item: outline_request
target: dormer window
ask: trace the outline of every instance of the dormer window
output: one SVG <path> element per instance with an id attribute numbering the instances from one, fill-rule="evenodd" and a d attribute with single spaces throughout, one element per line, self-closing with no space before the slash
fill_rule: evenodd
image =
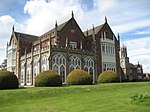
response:
<path id="1" fill-rule="evenodd" d="M 70 48 L 72 49 L 76 49 L 77 47 L 77 42 L 70 41 Z"/>

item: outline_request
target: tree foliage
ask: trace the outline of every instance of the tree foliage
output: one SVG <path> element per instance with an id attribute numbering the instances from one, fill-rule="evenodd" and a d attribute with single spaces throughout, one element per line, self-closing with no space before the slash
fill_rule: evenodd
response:
<path id="1" fill-rule="evenodd" d="M 0 66 L 0 70 L 6 70 L 7 68 L 7 59 L 4 59 L 4 60 Z"/>

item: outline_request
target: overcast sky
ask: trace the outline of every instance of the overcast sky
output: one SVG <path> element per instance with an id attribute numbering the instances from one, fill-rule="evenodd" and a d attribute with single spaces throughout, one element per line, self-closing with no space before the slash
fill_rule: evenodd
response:
<path id="1" fill-rule="evenodd" d="M 137 64 L 138 62 L 143 65 L 144 72 L 150 72 L 150 14 L 150 0 L 3 0 L 0 4 L 0 61 L 1 64 L 6 57 L 6 44 L 9 40 L 12 32 L 12 26 L 15 25 L 15 31 L 32 34 L 37 35 L 41 35 L 49 30 L 54 27 L 56 20 L 60 24 L 70 19 L 71 17 L 71 11 L 74 10 L 75 18 L 82 30 L 83 31 L 92 28 L 92 25 L 97 26 L 104 23 L 105 15 L 107 18 L 108 22 L 112 29 L 115 34 L 119 33 L 121 37 L 121 41 L 127 46 L 128 51 L 128 55 L 130 58 L 130 63 Z"/>

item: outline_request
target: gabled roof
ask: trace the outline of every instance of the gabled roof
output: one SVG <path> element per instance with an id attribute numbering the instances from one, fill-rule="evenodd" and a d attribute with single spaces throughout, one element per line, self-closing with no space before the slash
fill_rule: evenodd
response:
<path id="1" fill-rule="evenodd" d="M 138 64 L 135 65 L 131 63 L 129 63 L 129 67 L 132 68 L 138 68 L 138 67 L 142 68 L 142 65 Z"/>
<path id="2" fill-rule="evenodd" d="M 131 68 L 135 68 L 135 66 L 131 63 L 129 63 L 129 67 Z"/>
<path id="3" fill-rule="evenodd" d="M 67 21 L 57 26 L 57 30 L 60 31 L 62 28 L 63 30 L 63 28 L 70 20 Z M 52 29 L 40 36 L 41 37 L 48 33 L 50 33 L 55 32 L 55 28 Z"/>
<path id="4" fill-rule="evenodd" d="M 17 40 L 19 40 L 23 42 L 26 42 L 30 43 L 34 42 L 38 37 L 39 36 L 29 35 L 31 34 L 26 34 L 18 32 L 14 32 Z"/>
<path id="5" fill-rule="evenodd" d="M 97 34 L 101 29 L 104 25 L 104 24 L 101 25 L 94 28 L 95 34 Z M 89 30 L 88 31 L 88 36 L 93 35 L 93 28 Z M 87 31 L 85 31 L 83 32 L 86 37 L 87 35 Z"/>

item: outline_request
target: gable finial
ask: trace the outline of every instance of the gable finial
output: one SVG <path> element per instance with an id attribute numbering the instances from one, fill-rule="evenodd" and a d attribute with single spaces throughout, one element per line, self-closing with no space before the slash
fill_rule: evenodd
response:
<path id="1" fill-rule="evenodd" d="M 71 13 L 72 17 L 73 18 L 74 18 L 74 14 L 72 9 L 72 15 Z"/>
<path id="2" fill-rule="evenodd" d="M 119 40 L 120 40 L 120 36 L 118 31 L 118 37 L 117 35 L 118 39 Z"/>
<path id="3" fill-rule="evenodd" d="M 94 23 L 93 25 L 93 31 L 94 29 Z"/>
<path id="4" fill-rule="evenodd" d="M 105 15 L 105 23 L 107 23 L 107 17 Z"/>
<path id="5" fill-rule="evenodd" d="M 15 29 L 13 24 L 12 30 L 14 33 L 14 29 Z"/>
<path id="6" fill-rule="evenodd" d="M 86 33 L 87 35 L 88 37 L 88 28 Z"/>
<path id="7" fill-rule="evenodd" d="M 56 19 L 55 27 L 59 26 L 57 25 L 57 21 Z"/>

